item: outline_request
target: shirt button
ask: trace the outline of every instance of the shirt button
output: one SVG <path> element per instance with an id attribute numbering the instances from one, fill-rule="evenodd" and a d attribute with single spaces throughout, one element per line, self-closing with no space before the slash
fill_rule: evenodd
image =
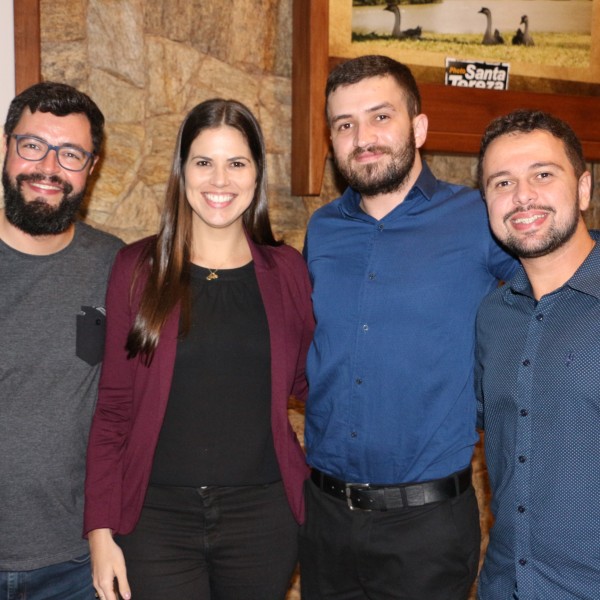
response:
<path id="1" fill-rule="evenodd" d="M 363 331 L 367 332 L 369 328 L 367 324 L 364 324 L 362 327 Z"/>
<path id="2" fill-rule="evenodd" d="M 521 505 L 517 507 L 519 508 L 517 509 L 519 513 L 524 513 L 526 510 L 524 506 Z"/>
<path id="3" fill-rule="evenodd" d="M 522 455 L 521 454 L 518 458 L 518 460 L 521 464 L 522 463 L 526 462 L 526 457 Z"/>
<path id="4" fill-rule="evenodd" d="M 525 566 L 527 564 L 527 560 L 523 558 L 520 558 L 522 559 L 518 559 L 520 560 L 518 561 L 521 566 Z"/>
<path id="5" fill-rule="evenodd" d="M 536 315 L 536 319 L 539 321 L 542 321 L 544 319 L 544 315 L 541 313 Z"/>
<path id="6" fill-rule="evenodd" d="M 528 367 L 530 364 L 530 360 L 528 359 L 526 359 L 522 361 L 523 366 Z"/>
<path id="7" fill-rule="evenodd" d="M 352 438 L 356 438 L 357 436 L 357 432 L 353 431 L 352 433 L 351 431 L 351 436 Z"/>
<path id="8" fill-rule="evenodd" d="M 369 280 L 374 280 L 376 277 L 375 273 L 369 273 L 368 278 L 369 276 Z"/>
<path id="9" fill-rule="evenodd" d="M 520 415 L 523 417 L 527 416 L 528 414 L 528 413 L 527 409 L 521 409 L 520 411 Z"/>
<path id="10" fill-rule="evenodd" d="M 364 381 L 360 378 L 356 378 L 355 381 L 355 382 L 357 385 L 361 385 L 363 382 Z"/>
<path id="11" fill-rule="evenodd" d="M 379 231 L 382 231 L 384 229 L 384 225 L 380 223 L 377 227 Z"/>

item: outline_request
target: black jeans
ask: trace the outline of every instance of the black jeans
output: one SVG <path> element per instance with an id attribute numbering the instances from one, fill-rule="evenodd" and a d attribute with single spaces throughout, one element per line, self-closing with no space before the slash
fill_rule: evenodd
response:
<path id="1" fill-rule="evenodd" d="M 479 511 L 474 491 L 472 487 L 456 498 L 423 506 L 379 511 L 350 510 L 345 502 L 323 492 L 309 480 L 305 485 L 306 521 L 300 532 L 300 569 L 303 600 L 466 600 L 477 573 L 480 549 Z"/>
<path id="2" fill-rule="evenodd" d="M 163 600 L 170 598 L 185 600 L 276 600 L 284 599 L 297 559 L 297 542 L 298 526 L 289 508 L 282 483 L 255 486 L 190 488 L 167 486 L 149 486 L 140 520 L 133 534 L 116 538 L 124 553 L 133 598 L 140 600 Z"/>

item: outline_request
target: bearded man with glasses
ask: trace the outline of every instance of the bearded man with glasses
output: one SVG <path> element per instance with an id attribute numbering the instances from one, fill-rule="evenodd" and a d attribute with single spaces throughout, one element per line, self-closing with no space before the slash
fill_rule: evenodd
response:
<path id="1" fill-rule="evenodd" d="M 122 242 L 77 220 L 90 175 L 96 167 L 103 140 L 104 117 L 95 103 L 86 95 L 68 85 L 46 82 L 28 88 L 12 100 L 4 127 L 5 157 L 2 173 L 4 208 L 0 216 L 0 449 L 0 596 L 41 600 L 56 598 L 79 600 L 94 598 L 87 543 L 82 539 L 83 491 L 87 437 L 94 406 L 104 339 L 104 299 L 109 271 L 114 257 Z"/>

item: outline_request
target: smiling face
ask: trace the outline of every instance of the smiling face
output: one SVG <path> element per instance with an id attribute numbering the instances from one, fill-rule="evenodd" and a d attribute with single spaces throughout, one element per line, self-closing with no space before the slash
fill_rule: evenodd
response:
<path id="1" fill-rule="evenodd" d="M 333 150 L 337 166 L 351 187 L 366 197 L 396 192 L 412 180 L 416 168 L 416 150 L 425 142 L 427 123 L 425 115 L 418 115 L 412 120 L 409 115 L 404 93 L 392 76 L 366 78 L 354 84 L 342 86 L 334 90 L 328 98 L 327 107 Z"/>
<path id="2" fill-rule="evenodd" d="M 588 172 L 577 178 L 562 141 L 542 129 L 528 133 L 513 133 L 502 135 L 491 142 L 486 151 L 483 161 L 483 183 L 491 228 L 499 240 L 520 258 L 536 258 L 550 254 L 570 241 L 579 229 L 586 230 L 580 213 L 589 205 L 591 189 L 591 179 Z"/>
<path id="3" fill-rule="evenodd" d="M 184 168 L 185 190 L 187 199 L 193 211 L 193 230 L 195 234 L 206 228 L 215 229 L 238 228 L 242 229 L 242 216 L 252 202 L 256 187 L 257 169 L 246 139 L 239 130 L 227 125 L 203 130 L 193 141 Z"/>
<path id="4" fill-rule="evenodd" d="M 79 173 L 62 168 L 58 162 L 56 152 L 51 150 L 42 161 L 28 161 L 18 156 L 15 138 L 5 138 L 7 148 L 2 177 L 5 199 L 5 216 L 12 225 L 31 235 L 42 235 L 63 233 L 73 222 L 85 195 L 87 180 L 95 165 L 95 158 Z M 53 145 L 69 144 L 92 153 L 92 143 L 90 123 L 85 115 L 77 113 L 59 117 L 50 113 L 39 112 L 31 113 L 29 109 L 25 109 L 15 129 L 14 134 L 27 134 L 40 138 Z"/>

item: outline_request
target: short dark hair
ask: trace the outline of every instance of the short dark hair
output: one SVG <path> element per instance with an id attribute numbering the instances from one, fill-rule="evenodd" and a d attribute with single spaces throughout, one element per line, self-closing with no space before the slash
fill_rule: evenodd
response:
<path id="1" fill-rule="evenodd" d="M 357 58 L 351 59 L 335 67 L 328 76 L 325 93 L 327 102 L 330 95 L 339 87 L 355 84 L 367 78 L 392 76 L 405 94 L 407 107 L 411 119 L 421 113 L 421 97 L 417 84 L 411 71 L 407 66 L 389 57 L 380 55 L 366 55 Z"/>
<path id="2" fill-rule="evenodd" d="M 94 154 L 99 155 L 104 137 L 104 116 L 96 104 L 89 96 L 69 85 L 61 83 L 46 81 L 31 86 L 16 96 L 10 104 L 4 128 L 5 135 L 10 136 L 14 131 L 25 109 L 29 108 L 32 113 L 38 112 L 48 112 L 56 116 L 66 116 L 77 113 L 83 114 L 89 119 Z"/>
<path id="3" fill-rule="evenodd" d="M 581 143 L 572 128 L 564 121 L 548 113 L 539 110 L 519 109 L 493 120 L 486 129 L 481 140 L 477 168 L 477 179 L 480 192 L 484 195 L 483 168 L 483 162 L 487 149 L 492 141 L 504 135 L 515 133 L 530 133 L 538 130 L 547 132 L 556 138 L 562 141 L 567 156 L 574 169 L 575 174 L 578 179 L 587 169 L 586 162 L 584 158 Z"/>

